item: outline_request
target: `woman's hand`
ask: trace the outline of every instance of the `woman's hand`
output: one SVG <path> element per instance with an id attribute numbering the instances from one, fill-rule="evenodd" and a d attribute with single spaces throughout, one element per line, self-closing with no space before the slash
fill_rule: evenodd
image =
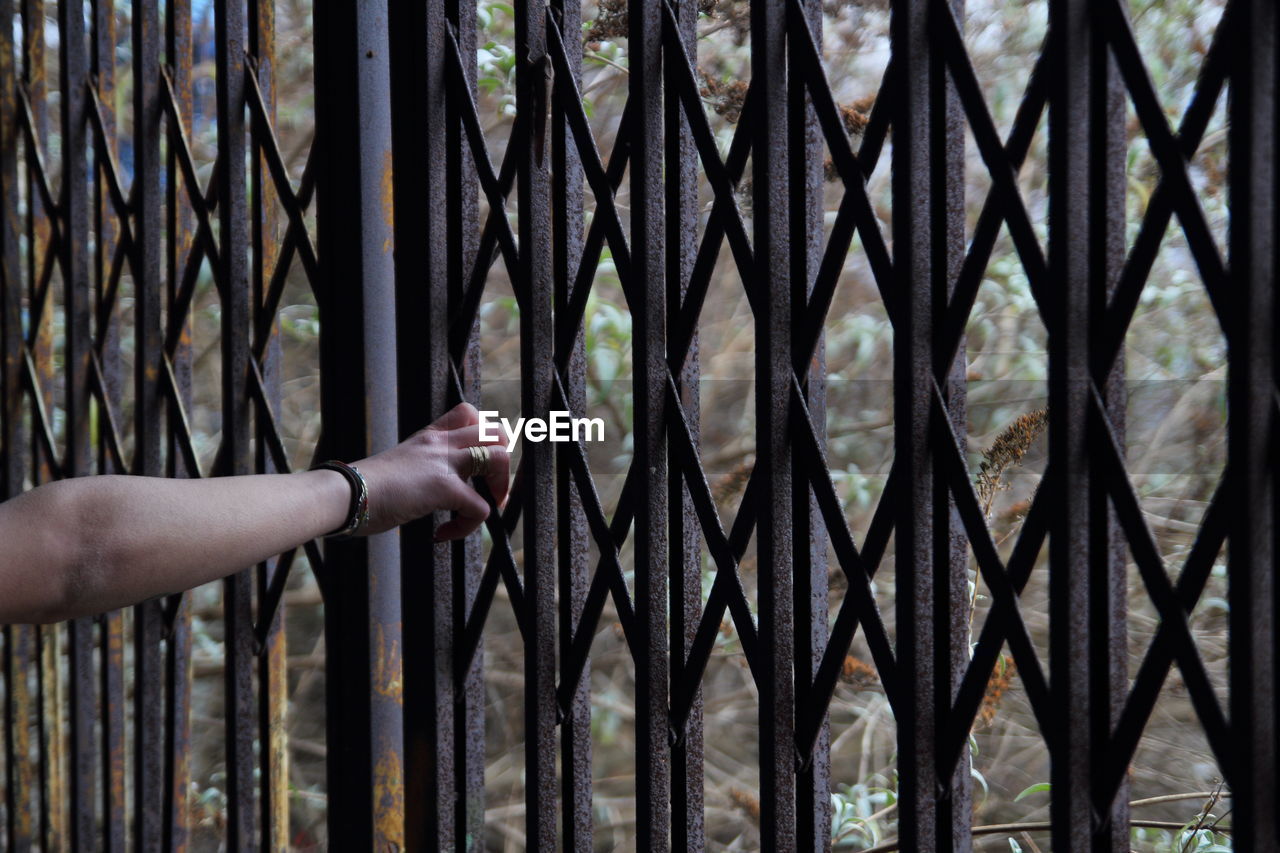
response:
<path id="1" fill-rule="evenodd" d="M 365 534 L 379 533 L 437 511 L 454 511 L 458 516 L 440 525 L 436 537 L 438 541 L 462 538 L 477 529 L 489 515 L 489 506 L 469 482 L 472 457 L 469 447 L 486 446 L 489 454 L 489 469 L 485 481 L 499 507 L 505 503 L 509 486 L 510 456 L 499 440 L 480 441 L 477 409 L 464 401 L 432 424 L 392 448 L 355 463 L 368 485 L 370 522 Z"/>

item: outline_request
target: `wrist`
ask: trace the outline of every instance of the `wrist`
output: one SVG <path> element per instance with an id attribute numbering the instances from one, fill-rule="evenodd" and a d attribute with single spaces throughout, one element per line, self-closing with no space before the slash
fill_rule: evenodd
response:
<path id="1" fill-rule="evenodd" d="M 316 469 L 338 472 L 346 481 L 350 490 L 350 498 L 343 522 L 326 534 L 326 536 L 345 538 L 368 533 L 370 519 L 368 486 L 362 473 L 354 465 L 338 460 L 331 460 L 315 465 Z"/>
<path id="2" fill-rule="evenodd" d="M 296 476 L 307 479 L 309 493 L 314 496 L 317 510 L 314 534 L 311 538 L 324 536 L 342 527 L 347 519 L 351 503 L 352 489 L 347 479 L 341 472 L 331 469 L 318 468 L 298 473 Z"/>

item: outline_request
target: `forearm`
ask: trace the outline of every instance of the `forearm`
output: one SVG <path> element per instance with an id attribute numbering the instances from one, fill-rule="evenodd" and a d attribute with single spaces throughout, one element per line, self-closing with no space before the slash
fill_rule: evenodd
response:
<path id="1" fill-rule="evenodd" d="M 27 612 L 42 614 L 47 621 L 91 614 L 192 587 L 232 573 L 333 530 L 343 523 L 349 506 L 350 488 L 340 473 L 324 470 L 291 474 L 184 480 L 118 476 L 102 476 L 59 482 L 36 489 L 6 505 L 7 523 L 26 530 L 43 528 L 44 553 L 35 553 L 17 567 L 26 577 L 8 578 L 8 589 L 24 590 Z"/>
<path id="2" fill-rule="evenodd" d="M 303 473 L 183 480 L 120 476 L 86 477 L 43 485 L 0 505 L 0 623 L 60 620 L 110 610 L 221 578 L 343 526 L 351 509 L 351 485 L 342 473 L 325 469 Z M 439 511 L 455 514 L 434 529 L 438 540 L 457 539 L 472 533 L 488 516 L 489 506 L 466 481 L 474 474 L 483 478 L 500 505 L 508 490 L 509 456 L 501 446 L 476 450 L 481 444 L 475 408 L 461 403 L 426 428 L 393 447 L 357 462 L 368 487 L 368 514 L 356 535 L 375 534 Z"/>

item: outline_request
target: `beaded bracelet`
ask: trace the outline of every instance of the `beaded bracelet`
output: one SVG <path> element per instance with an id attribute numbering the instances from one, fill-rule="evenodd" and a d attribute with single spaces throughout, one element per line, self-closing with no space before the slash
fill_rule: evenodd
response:
<path id="1" fill-rule="evenodd" d="M 368 504 L 368 486 L 362 474 L 353 465 L 337 460 L 330 460 L 317 465 L 311 470 L 327 469 L 336 471 L 344 475 L 351 487 L 352 495 L 347 519 L 341 527 L 326 535 L 326 538 L 348 537 L 356 535 L 368 527 L 370 519 Z"/>

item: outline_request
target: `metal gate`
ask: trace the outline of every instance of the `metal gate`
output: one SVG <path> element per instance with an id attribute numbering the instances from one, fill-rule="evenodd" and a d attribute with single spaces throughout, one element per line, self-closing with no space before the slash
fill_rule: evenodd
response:
<path id="1" fill-rule="evenodd" d="M 303 549 L 323 592 L 328 845 L 331 850 L 485 848 L 485 625 L 507 612 L 522 638 L 524 844 L 535 849 L 593 850 L 591 652 L 612 616 L 634 675 L 634 825 L 627 830 L 637 850 L 704 849 L 704 676 L 723 629 L 736 637 L 759 708 L 752 747 L 758 844 L 773 851 L 832 845 L 831 705 L 857 636 L 896 720 L 897 839 L 873 849 L 970 850 L 976 843 L 969 735 L 997 668 L 1013 664 L 1049 756 L 1053 850 L 1129 850 L 1128 766 L 1175 664 L 1231 796 L 1234 843 L 1242 850 L 1278 849 L 1275 425 L 1277 14 L 1270 0 L 1230 0 L 1176 130 L 1157 95 L 1123 0 L 1048 0 L 1048 34 L 1007 138 L 1001 138 L 968 52 L 960 0 L 893 0 L 888 65 L 860 134 L 852 137 L 824 67 L 821 5 L 814 0 L 752 0 L 740 23 L 750 48 L 749 81 L 727 152 L 713 133 L 697 68 L 698 3 L 656 0 L 614 4 L 627 49 L 627 101 L 610 151 L 597 141 L 581 91 L 583 8 L 564 0 L 514 2 L 514 124 L 495 161 L 479 111 L 475 0 L 314 4 L 315 145 L 291 174 L 276 133 L 276 4 L 243 0 L 200 4 L 216 80 L 213 169 L 196 168 L 192 0 L 68 3 L 0 0 L 0 280 L 3 286 L 3 472 L 6 497 L 49 479 L 112 472 L 188 477 L 291 469 L 281 426 L 280 306 L 290 275 L 306 277 L 319 310 L 320 458 L 354 459 L 392 444 L 463 399 L 478 400 L 483 372 L 477 321 L 494 264 L 506 266 L 518 316 L 520 413 L 586 409 L 584 318 L 605 251 L 621 285 L 631 325 L 631 459 L 611 515 L 599 494 L 584 444 L 525 443 L 510 504 L 465 545 L 435 545 L 431 518 L 391 535 Z M 62 626 L 7 626 L 4 635 L 4 849 L 187 849 L 191 843 L 192 619 L 190 592 Z M 1227 343 L 1227 464 L 1184 561 L 1168 572 L 1126 469 L 1124 344 L 1161 242 L 1175 217 Z M 1047 332 L 1048 463 L 1011 549 L 993 538 L 969 468 L 964 331 L 1003 228 Z M 295 553 L 227 579 L 222 595 L 226 847 L 290 847 L 286 651 L 280 617 Z M 867 264 L 892 327 L 892 468 L 866 533 L 855 538 L 827 463 L 825 328 L 851 250 Z M 728 264 L 746 292 L 754 335 L 752 455 L 737 515 L 722 518 L 700 440 L 698 327 L 714 271 Z M 221 417 L 215 459 L 194 438 L 192 323 L 204 269 L 215 294 Z M 1228 96 L 1230 231 L 1223 256 L 1188 172 L 1217 103 Z M 1229 546 L 1229 697 L 1216 694 L 1188 622 L 1225 543 Z M 1127 110 L 1158 164 L 1158 183 L 1137 220 L 1126 209 Z M 1017 179 L 1047 112 L 1048 235 L 1039 233 Z M 1159 622 L 1137 668 L 1128 666 L 1126 566 L 1133 565 Z M 1048 573 L 1048 656 L 1037 649 L 1018 599 L 1034 573 Z M 991 185 L 975 223 L 965 223 L 966 137 Z M 883 150 L 892 163 L 887 222 L 866 187 Z M 970 642 L 970 563 L 992 599 Z M 840 196 L 834 218 L 822 219 L 827 175 Z M 874 582 L 887 553 L 895 562 L 891 587 Z"/>

